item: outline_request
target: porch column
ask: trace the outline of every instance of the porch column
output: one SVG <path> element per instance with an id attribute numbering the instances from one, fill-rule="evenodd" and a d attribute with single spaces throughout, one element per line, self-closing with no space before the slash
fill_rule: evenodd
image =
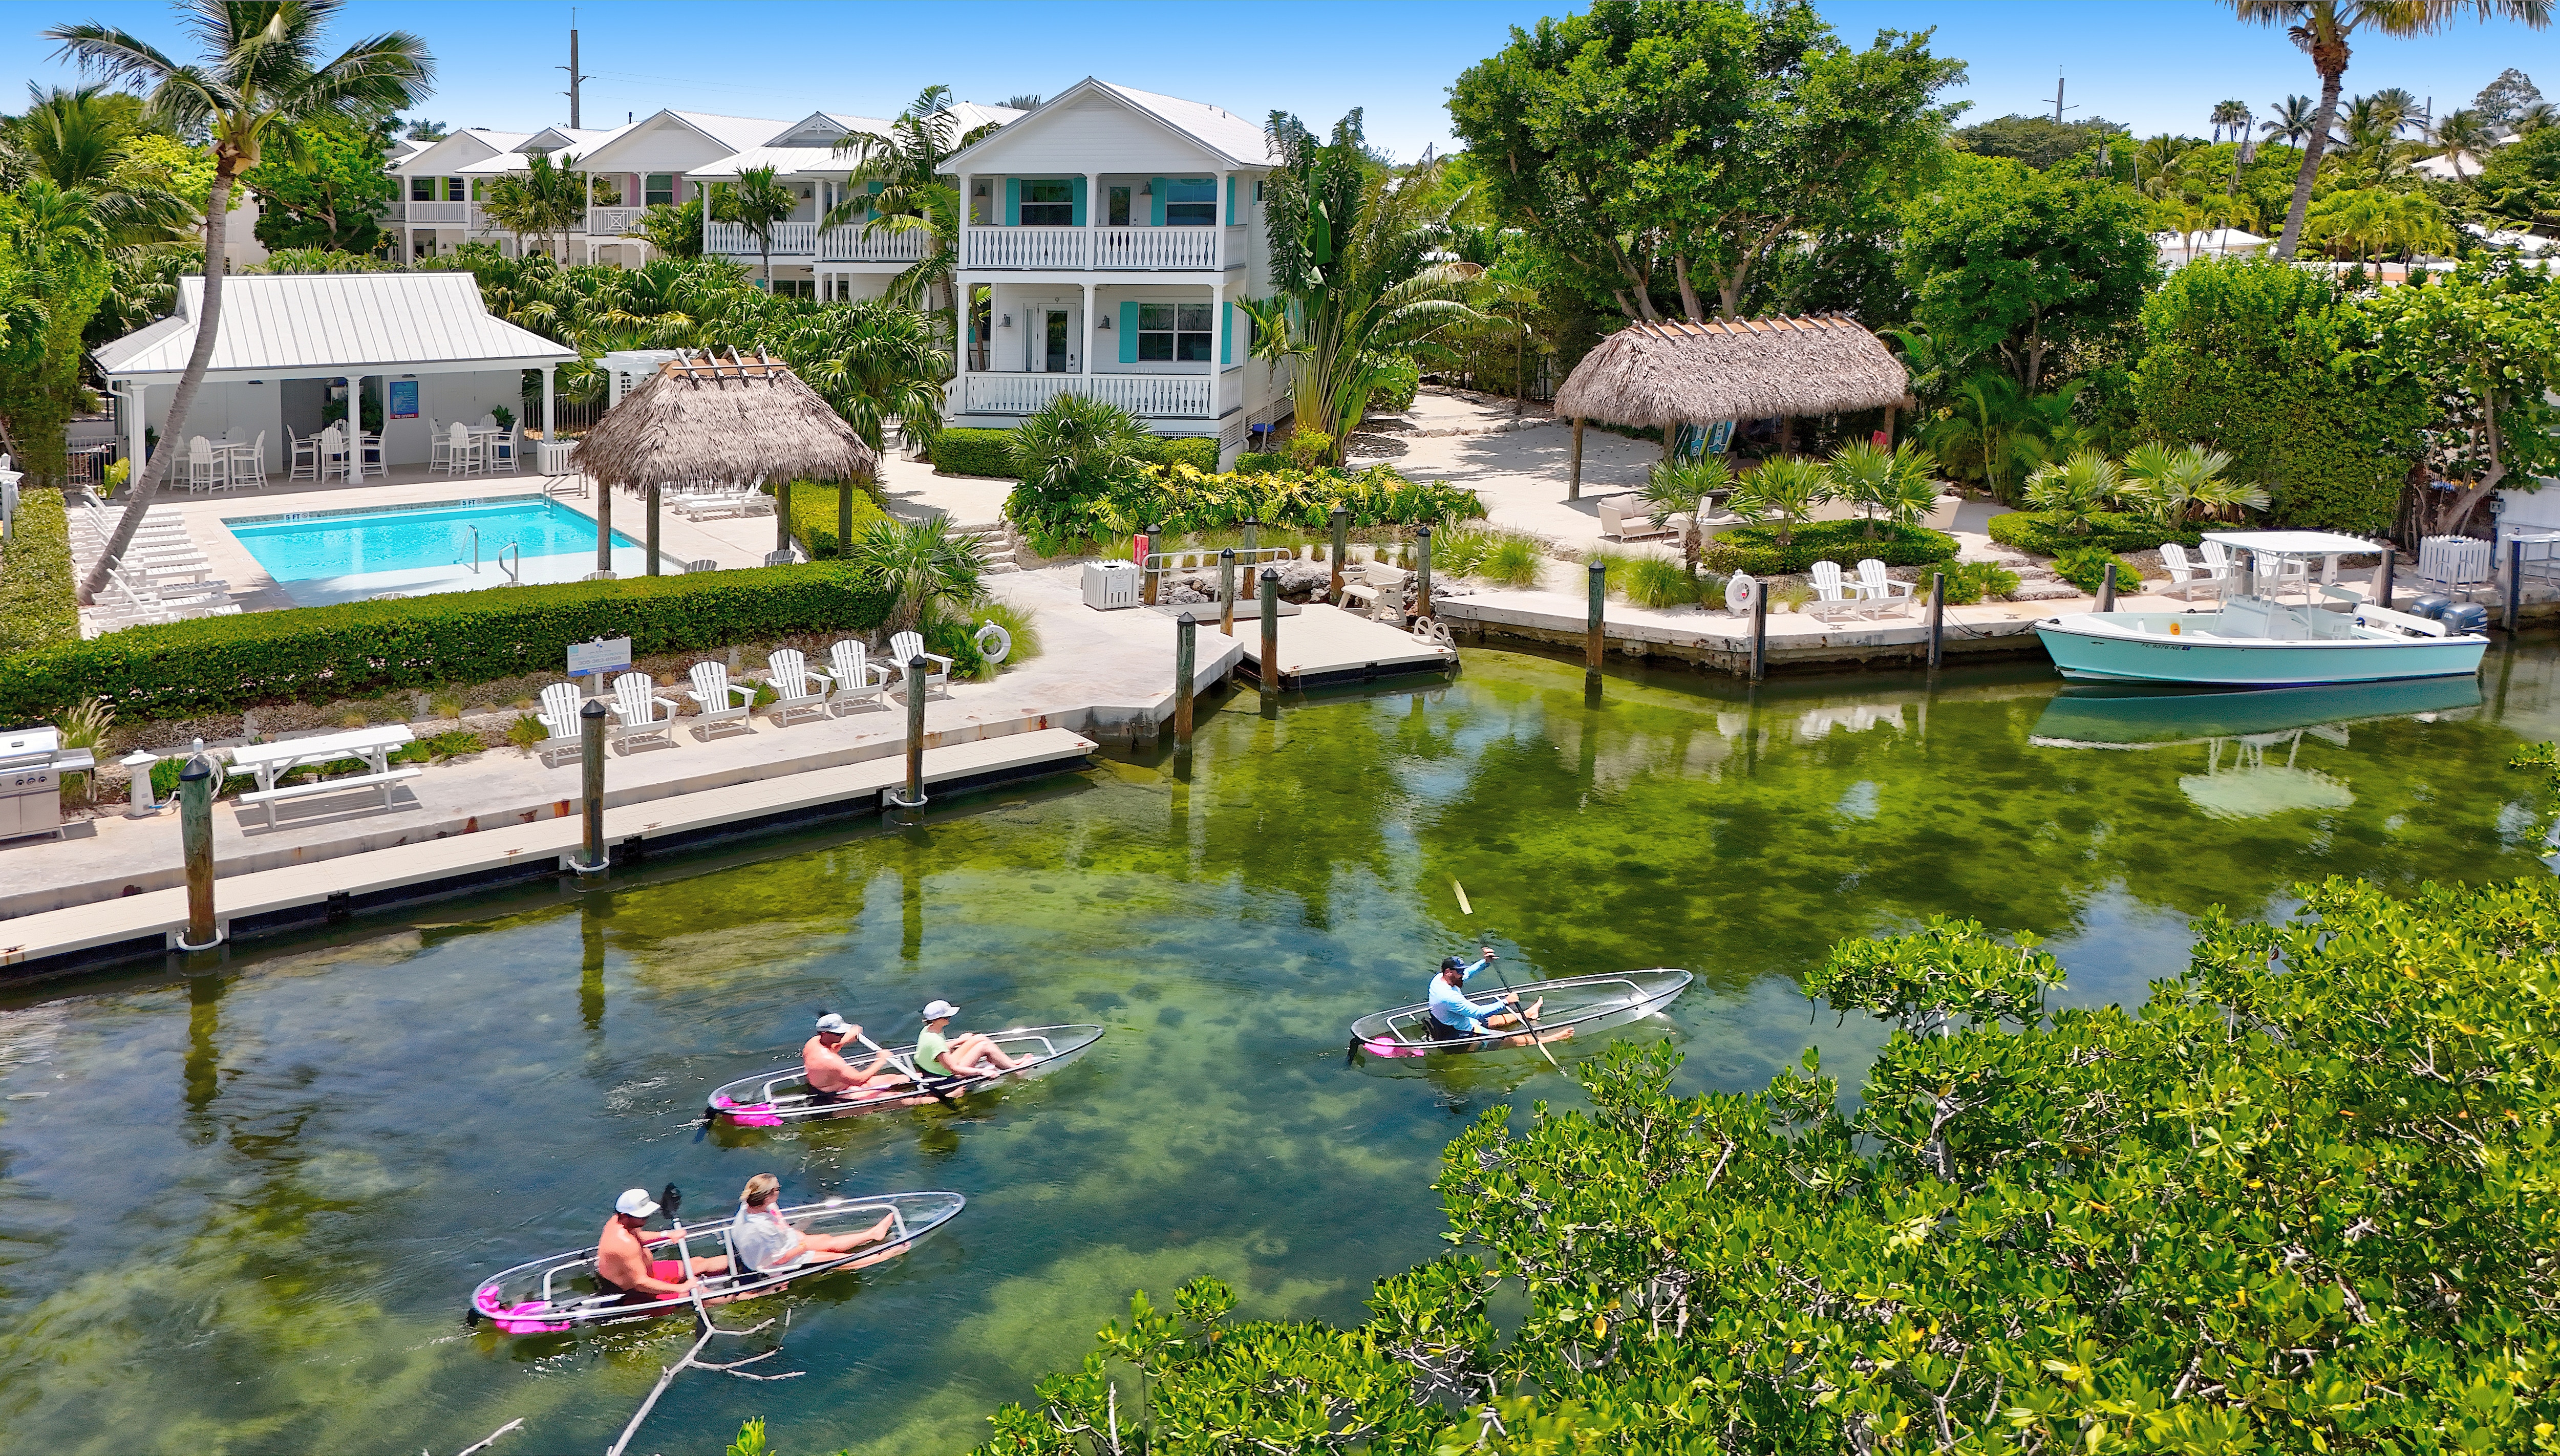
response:
<path id="1" fill-rule="evenodd" d="M 967 384 L 971 343 L 969 332 L 973 315 L 974 279 L 964 271 L 955 269 L 953 285 L 955 316 L 955 372 L 950 396 L 946 403 L 946 417 L 955 416 L 967 409 Z M 963 196 L 965 219 L 968 200 L 965 190 Z"/>
<path id="2" fill-rule="evenodd" d="M 1210 382 L 1209 398 L 1205 414 L 1214 431 L 1220 418 L 1226 366 L 1221 361 L 1219 350 L 1222 343 L 1232 350 L 1232 343 L 1226 339 L 1222 327 L 1222 306 L 1226 299 L 1225 279 L 1222 273 L 1210 287 L 1209 330 L 1211 337 L 1208 378 Z"/>
<path id="3" fill-rule="evenodd" d="M 1227 235 L 1224 230 L 1233 220 L 1229 212 L 1229 189 L 1233 184 L 1234 172 L 1221 170 L 1215 177 L 1212 214 L 1216 227 L 1216 246 L 1213 250 L 1214 266 L 1223 269 L 1227 262 L 1224 245 Z"/>
<path id="4" fill-rule="evenodd" d="M 144 461 L 147 420 L 147 385 L 138 380 L 129 380 L 121 393 L 121 401 L 128 414 L 126 421 L 126 457 L 128 461 L 128 483 L 138 483 L 144 468 Z"/>
<path id="5" fill-rule="evenodd" d="M 556 440 L 556 365 L 546 365 L 541 372 L 543 399 L 543 428 L 544 438 L 547 443 Z"/>
<path id="6" fill-rule="evenodd" d="M 1096 297 L 1096 284 L 1089 279 L 1081 284 L 1083 298 L 1081 372 L 1087 375 L 1093 374 Z"/>
<path id="7" fill-rule="evenodd" d="M 1089 171 L 1085 176 L 1086 184 L 1087 239 L 1086 268 L 1099 267 L 1101 260 L 1101 230 L 1107 214 L 1107 201 L 1101 185 L 1102 173 Z M 1089 347 L 1090 322 L 1088 310 L 1087 334 Z M 1087 287 L 1087 303 L 1091 303 L 1091 289 Z M 1089 352 L 1085 357 L 1089 365 Z"/>

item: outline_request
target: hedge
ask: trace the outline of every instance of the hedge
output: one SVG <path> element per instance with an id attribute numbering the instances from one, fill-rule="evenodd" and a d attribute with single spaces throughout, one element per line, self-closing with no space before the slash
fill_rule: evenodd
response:
<path id="1" fill-rule="evenodd" d="M 1701 559 L 1705 566 L 1722 574 L 1740 570 L 1761 576 L 1805 570 L 1818 561 L 1829 560 L 1847 566 L 1864 559 L 1876 559 L 1888 566 L 1921 566 L 1954 558 L 1960 546 L 1951 535 L 1926 528 L 1848 520 L 1798 524 L 1792 531 L 1789 545 L 1779 547 L 1775 526 L 1760 525 L 1732 528 L 1709 544 Z M 1865 532 L 1871 524 L 1876 534 L 1870 541 Z"/>
<path id="2" fill-rule="evenodd" d="M 1175 534 L 1231 527 L 1249 519 L 1272 525 L 1324 530 L 1334 509 L 1348 509 L 1355 526 L 1403 525 L 1479 518 L 1487 513 L 1475 492 L 1442 482 L 1414 483 L 1383 464 L 1358 474 L 1335 470 L 1208 474 L 1187 464 L 1156 469 L 1138 480 L 1115 482 L 1099 491 L 1076 494 L 1043 491 L 1026 483 L 1009 496 L 1005 512 L 1022 530 L 1050 545 L 1073 539 L 1113 539 L 1153 527 Z"/>
<path id="3" fill-rule="evenodd" d="M 941 431 L 931 448 L 937 473 L 1020 479 L 1020 471 L 1013 449 L 1011 429 L 954 428 Z M 1211 436 L 1154 437 L 1144 451 L 1148 463 L 1160 467 L 1185 463 L 1204 473 L 1215 473 L 1219 451 L 1218 441 Z"/>
<path id="4" fill-rule="evenodd" d="M 847 565 L 826 562 L 802 566 L 443 593 L 404 599 L 279 610 L 139 626 L 0 661 L 0 721 L 47 718 L 80 700 L 105 697 L 125 722 L 224 712 L 284 701 L 325 702 L 387 692 L 562 671 L 568 644 L 629 635 L 636 655 L 699 650 L 813 631 L 870 631 L 883 621 L 890 599 Z"/>
<path id="5" fill-rule="evenodd" d="M 2201 542 L 2201 528 L 2190 525 L 2166 531 L 2150 518 L 2111 512 L 2090 513 L 2091 531 L 2073 534 L 2060 525 L 2061 518 L 2051 513 L 2011 512 L 1994 516 L 1988 524 L 1988 533 L 1996 543 L 2037 556 L 2052 557 L 2067 551 L 2096 547 L 2119 553 L 2151 550 L 2170 541 L 2191 548 Z"/>
<path id="6" fill-rule="evenodd" d="M 79 639 L 80 628 L 66 509 L 60 490 L 36 487 L 25 489 L 5 546 L 0 546 L 0 659 Z"/>
<path id="7" fill-rule="evenodd" d="M 839 524 L 840 490 L 836 484 L 795 481 L 790 489 L 791 534 L 804 545 L 813 559 L 833 558 L 841 554 L 836 532 Z M 870 491 L 858 487 L 854 498 L 852 528 L 858 540 L 875 521 L 893 519 L 877 502 Z"/>

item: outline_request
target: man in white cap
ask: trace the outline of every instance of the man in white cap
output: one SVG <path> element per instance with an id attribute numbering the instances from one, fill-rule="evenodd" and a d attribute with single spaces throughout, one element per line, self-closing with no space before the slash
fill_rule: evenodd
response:
<path id="1" fill-rule="evenodd" d="M 914 1059 L 917 1069 L 928 1074 L 972 1076 L 989 1075 L 1016 1067 L 1017 1060 L 1003 1052 L 985 1035 L 966 1033 L 951 1037 L 946 1029 L 959 1010 L 952 1003 L 936 999 L 921 1012 L 925 1025 L 915 1045 Z"/>
<path id="2" fill-rule="evenodd" d="M 686 1293 L 693 1275 L 725 1272 L 728 1260 L 721 1256 L 696 1256 L 689 1261 L 650 1258 L 647 1245 L 671 1241 L 672 1233 L 642 1234 L 642 1224 L 661 1208 L 644 1189 L 628 1189 L 616 1202 L 614 1215 L 604 1224 L 597 1246 L 596 1272 L 599 1279 L 628 1296 L 646 1303 Z"/>
<path id="3" fill-rule="evenodd" d="M 842 1055 L 840 1050 L 849 1039 L 861 1039 L 862 1028 L 831 1012 L 818 1018 L 815 1034 L 803 1045 L 804 1077 L 821 1100 L 907 1080 L 903 1073 L 889 1066 L 889 1053 L 883 1048 L 868 1067 L 858 1068 Z"/>

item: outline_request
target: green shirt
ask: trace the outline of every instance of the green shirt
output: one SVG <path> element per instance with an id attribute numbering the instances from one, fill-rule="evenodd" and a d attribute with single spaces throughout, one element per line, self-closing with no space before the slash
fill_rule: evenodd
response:
<path id="1" fill-rule="evenodd" d="M 948 1075 L 954 1074 L 940 1058 L 950 1046 L 950 1040 L 941 1033 L 928 1029 L 920 1032 L 913 1054 L 915 1063 L 919 1070 L 929 1074 Z"/>

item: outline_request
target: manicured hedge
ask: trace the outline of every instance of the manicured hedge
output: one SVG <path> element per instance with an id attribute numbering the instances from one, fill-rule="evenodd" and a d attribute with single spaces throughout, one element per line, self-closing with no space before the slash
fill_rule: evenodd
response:
<path id="1" fill-rule="evenodd" d="M 790 505 L 792 535 L 805 545 L 813 559 L 828 559 L 841 554 L 837 534 L 841 492 L 836 485 L 797 480 L 791 488 Z M 857 540 L 874 522 L 890 518 L 869 491 L 856 486 L 853 507 L 852 529 Z"/>
<path id="2" fill-rule="evenodd" d="M 1803 571 L 1819 561 L 1832 561 L 1847 566 L 1862 559 L 1878 559 L 1888 566 L 1921 566 L 1954 558 L 1960 546 L 1951 535 L 1924 528 L 1851 520 L 1800 524 L 1793 529 L 1788 546 L 1779 547 L 1774 525 L 1734 527 L 1711 543 L 1700 559 L 1707 567 L 1724 574 L 1739 570 L 1761 575 Z M 1870 540 L 1865 533 L 1871 523 L 1876 535 Z"/>
<path id="3" fill-rule="evenodd" d="M 2170 541 L 2191 548 L 2201 542 L 2201 528 L 2189 525 L 2173 531 L 2163 529 L 2149 518 L 2110 512 L 2090 513 L 2091 531 L 2076 534 L 2062 529 L 2058 517 L 2048 513 L 2012 512 L 1994 516 L 1988 524 L 1988 533 L 1996 543 L 2034 555 L 2050 557 L 2066 551 L 2097 547 L 2113 552 L 2149 551 Z"/>
<path id="4" fill-rule="evenodd" d="M 566 646 L 593 638 L 631 636 L 635 654 L 689 651 L 811 631 L 870 631 L 884 619 L 888 599 L 845 565 L 825 562 L 804 566 L 492 589 L 197 619 L 131 628 L 0 661 L 0 720 L 45 718 L 80 700 L 104 696 L 126 722 L 231 711 L 270 702 L 316 702 L 563 670 Z"/>
<path id="5" fill-rule="evenodd" d="M 66 509 L 59 489 L 32 487 L 24 490 L 10 535 L 0 550 L 0 657 L 10 657 L 78 639 L 80 629 Z"/>
<path id="6" fill-rule="evenodd" d="M 1013 450 L 1012 429 L 952 428 L 937 434 L 932 450 L 937 473 L 1020 479 L 1020 469 Z M 1162 467 L 1184 462 L 1205 473 L 1215 473 L 1219 449 L 1217 439 L 1207 436 L 1156 437 L 1151 440 L 1146 455 L 1149 463 Z"/>
<path id="7" fill-rule="evenodd" d="M 1324 530 L 1334 508 L 1348 509 L 1354 526 L 1404 525 L 1479 518 L 1487 513 L 1476 493 L 1441 482 L 1411 482 L 1383 464 L 1358 474 L 1335 470 L 1211 474 L 1179 464 L 1087 493 L 1048 492 L 1025 484 L 1008 496 L 1007 516 L 1038 543 L 1053 545 L 1073 539 L 1112 539 L 1154 526 L 1175 534 L 1231 527 L 1249 519 L 1269 524 Z"/>

